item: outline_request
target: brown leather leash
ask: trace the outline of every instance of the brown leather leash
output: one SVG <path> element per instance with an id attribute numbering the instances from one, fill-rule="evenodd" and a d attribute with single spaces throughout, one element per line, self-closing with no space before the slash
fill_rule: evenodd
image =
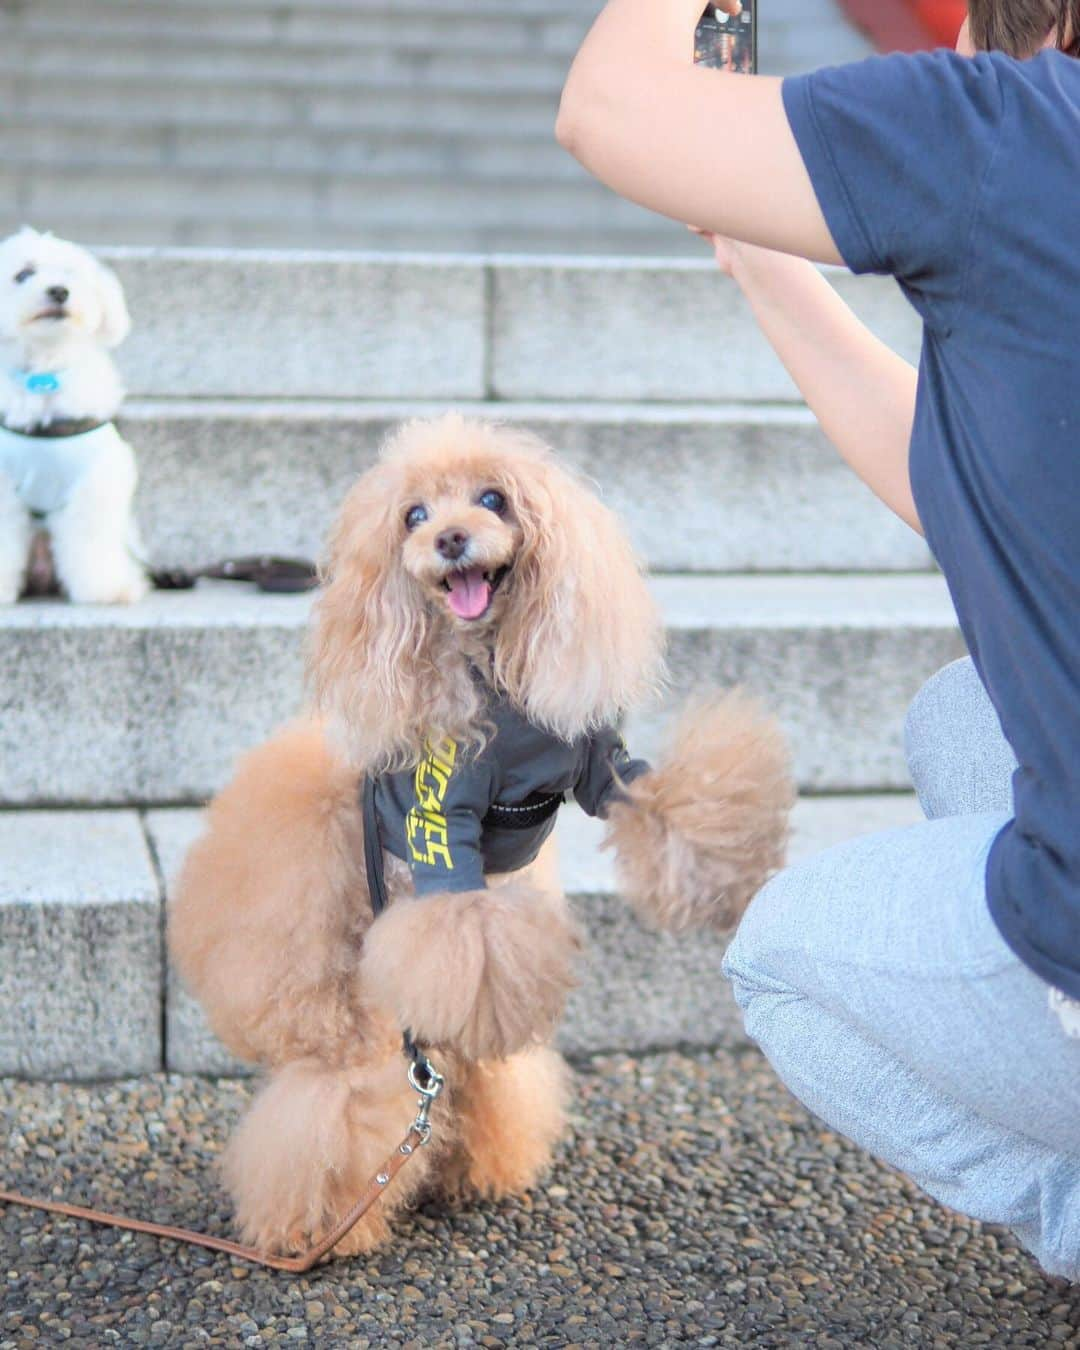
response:
<path id="1" fill-rule="evenodd" d="M 315 1245 L 294 1258 L 274 1256 L 229 1240 L 183 1228 L 159 1224 L 58 1201 L 43 1200 L 0 1189 L 0 1202 L 38 1209 L 121 1229 L 143 1233 L 217 1251 L 279 1271 L 301 1273 L 309 1271 L 346 1236 L 382 1196 L 398 1174 L 431 1137 L 430 1108 L 444 1087 L 444 1080 L 424 1056 L 409 1065 L 409 1082 L 420 1094 L 417 1115 L 403 1140 L 370 1181 L 358 1200 L 334 1228 Z"/>

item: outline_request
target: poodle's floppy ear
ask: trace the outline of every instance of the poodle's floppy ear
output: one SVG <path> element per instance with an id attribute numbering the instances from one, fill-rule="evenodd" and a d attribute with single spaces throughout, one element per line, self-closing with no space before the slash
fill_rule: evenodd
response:
<path id="1" fill-rule="evenodd" d="M 110 348 L 120 345 L 130 332 L 131 322 L 122 286 L 113 270 L 98 260 L 94 258 L 95 277 L 101 310 L 101 316 L 96 335 L 105 347 Z"/>
<path id="2" fill-rule="evenodd" d="M 309 669 L 317 706 L 340 753 L 359 771 L 397 767 L 415 760 L 427 737 L 445 720 L 448 731 L 457 727 L 457 713 L 473 711 L 477 698 L 462 664 L 435 660 L 433 618 L 416 583 L 402 564 L 397 506 L 398 470 L 381 462 L 360 478 L 348 495 L 331 538 L 324 589 L 317 606 L 309 654 Z"/>
<path id="3" fill-rule="evenodd" d="M 613 513 L 572 473 L 548 454 L 514 458 L 509 486 L 513 507 L 523 531 L 523 545 L 513 569 L 514 598 L 498 633 L 494 666 L 500 683 L 535 722 L 568 741 L 617 718 L 655 688 L 661 676 L 662 629 L 659 614 L 627 538 Z"/>
<path id="4" fill-rule="evenodd" d="M 407 701 L 417 694 L 409 677 L 411 655 L 426 646 L 425 608 L 405 593 L 412 581 L 399 563 L 391 531 L 392 474 L 381 463 L 364 474 L 347 495 L 330 540 L 323 592 L 317 604 L 309 657 L 310 673 L 318 710 L 326 718 L 333 737 L 354 767 L 368 767 L 383 759 L 387 746 L 400 741 L 404 727 L 388 725 L 404 716 Z"/>

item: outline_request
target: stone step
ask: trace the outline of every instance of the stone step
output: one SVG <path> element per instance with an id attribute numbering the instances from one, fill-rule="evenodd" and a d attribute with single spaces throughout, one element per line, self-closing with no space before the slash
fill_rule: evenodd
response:
<path id="1" fill-rule="evenodd" d="M 403 222 L 440 221 L 449 229 L 525 227 L 557 228 L 569 218 L 587 232 L 620 225 L 626 238 L 635 227 L 646 233 L 655 231 L 655 219 L 639 207 L 615 197 L 580 171 L 558 171 L 557 178 L 530 177 L 527 173 L 455 175 L 444 178 L 414 177 L 403 171 L 320 172 L 166 166 L 102 168 L 73 161 L 45 166 L 7 165 L 0 174 L 0 192 L 8 192 L 26 217 L 45 222 L 62 209 L 73 215 L 72 195 L 78 195 L 78 211 L 89 215 L 116 210 L 117 203 L 130 203 L 131 218 L 247 223 L 251 221 L 307 227 L 316 239 L 321 227 L 389 229 Z"/>
<path id="2" fill-rule="evenodd" d="M 0 1073 L 32 1077 L 88 1079 L 155 1072 L 162 1066 L 165 965 L 161 885 L 140 820 L 134 812 L 17 812 L 0 812 L 0 1024 Z"/>
<path id="3" fill-rule="evenodd" d="M 424 86 L 422 120 L 414 86 L 326 86 L 314 84 L 299 71 L 292 80 L 246 81 L 240 85 L 176 80 L 167 69 L 155 75 L 102 76 L 66 83 L 15 77 L 0 81 L 0 116 L 46 121 L 62 117 L 126 126 L 165 122 L 177 127 L 209 124 L 238 124 L 282 134 L 307 127 L 345 130 L 385 128 L 416 132 L 429 125 L 443 132 L 485 134 L 523 131 L 552 139 L 557 100 L 552 91 L 500 90 L 481 85 L 473 89 L 446 89 L 429 83 Z"/>
<path id="4" fill-rule="evenodd" d="M 925 570 L 931 563 L 924 542 L 877 502 L 826 443 L 807 409 L 784 405 L 647 405 L 478 403 L 466 406 L 469 412 L 535 430 L 593 482 L 626 523 L 636 547 L 654 572 Z M 125 410 L 121 427 L 137 451 L 140 465 L 139 520 L 150 555 L 159 566 L 199 566 L 218 557 L 267 551 L 319 557 L 326 531 L 354 477 L 373 461 L 377 447 L 395 422 L 441 409 L 429 403 L 233 402 L 131 402 Z"/>
<path id="5" fill-rule="evenodd" d="M 551 258 L 115 249 L 103 253 L 123 278 L 136 328 L 118 355 L 132 395 L 181 398 L 482 399 L 537 401 L 800 402 L 798 392 L 766 342 L 735 286 L 707 259 Z M 836 289 L 881 338 L 910 359 L 918 359 L 920 323 L 892 280 L 828 269 Z"/>
<path id="6" fill-rule="evenodd" d="M 20 33 L 16 42 L 0 46 L 0 75 L 41 82 L 72 80 L 88 83 L 103 79 L 156 76 L 167 71 L 170 79 L 200 84 L 228 82 L 238 86 L 280 81 L 289 87 L 352 88 L 362 83 L 370 88 L 412 88 L 420 95 L 429 83 L 444 90 L 471 90 L 479 86 L 506 91 L 546 91 L 557 97 L 566 76 L 573 51 L 532 50 L 508 52 L 494 48 L 444 50 L 436 42 L 416 51 L 374 42 L 360 46 L 341 46 L 325 36 L 320 42 L 283 45 L 274 41 L 236 41 L 223 37 L 160 41 L 96 33 L 89 27 L 78 43 L 59 41 L 52 35 Z"/>
<path id="7" fill-rule="evenodd" d="M 144 818 L 128 811 L 23 811 L 0 813 L 0 855 L 9 861 L 0 875 L 0 1073 L 30 1077 L 86 1079 L 135 1075 L 166 1068 L 188 1072 L 227 1073 L 242 1069 L 210 1034 L 197 1007 L 165 968 L 162 927 L 165 887 L 199 828 L 199 811 L 152 811 Z M 564 883 L 589 929 L 590 946 L 580 988 L 574 993 L 559 1043 L 571 1055 L 611 1048 L 633 1051 L 688 1042 L 709 1044 L 741 1038 L 740 1023 L 718 971 L 723 944 L 715 938 L 670 939 L 645 933 L 614 895 L 609 856 L 597 853 L 598 825 L 567 807 L 559 821 Z M 918 816 L 911 797 L 903 796 L 805 800 L 796 808 L 793 858 L 858 833 L 906 824 Z"/>
<path id="8" fill-rule="evenodd" d="M 177 215 L 136 218 L 120 206 L 87 214 L 70 201 L 48 214 L 49 228 L 61 237 L 78 239 L 96 250 L 118 246 L 199 247 L 234 250 L 306 250 L 317 244 L 321 249 L 362 250 L 386 253 L 426 251 L 437 245 L 449 254 L 582 255 L 586 256 L 701 257 L 702 245 L 673 223 L 657 218 L 651 227 L 579 229 L 574 226 L 572 218 L 557 228 L 503 225 L 442 227 L 436 232 L 419 216 L 402 223 L 387 226 L 318 224 L 316 230 L 305 220 L 283 221 L 276 218 L 228 220 Z M 0 208 L 0 238 L 19 228 L 29 217 L 26 211 Z"/>
<path id="9" fill-rule="evenodd" d="M 409 20 L 435 13 L 440 17 L 468 19 L 479 16 L 493 19 L 567 17 L 582 16 L 585 23 L 590 23 L 597 12 L 592 0 L 448 0 L 434 9 L 428 0 L 227 0 L 224 5 L 221 0 L 95 0 L 95 11 L 198 18 L 223 12 L 252 17 L 272 13 L 282 22 L 294 22 L 302 17 L 344 19 L 356 16 L 400 16 Z M 34 6 L 18 11 L 13 4 L 9 22 L 24 22 L 42 14 L 70 13 L 85 20 L 83 0 L 35 0 Z M 773 0 L 769 14 L 789 21 L 806 12 L 807 4 L 821 6 L 822 0 Z M 831 8 L 836 8 L 831 0 L 823 0 Z"/>
<path id="10" fill-rule="evenodd" d="M 176 42 L 249 44 L 256 48 L 272 43 L 282 50 L 296 50 L 300 56 L 315 46 L 333 44 L 336 49 L 365 45 L 405 51 L 496 51 L 502 54 L 558 53 L 569 57 L 576 50 L 592 17 L 590 5 L 467 5 L 434 6 L 417 2 L 373 5 L 280 5 L 149 3 L 144 0 L 95 0 L 92 26 L 87 23 L 85 0 L 35 0 L 34 6 L 0 16 L 0 35 L 8 42 L 78 39 L 80 49 L 114 43 L 152 42 L 159 54 Z"/>
<path id="11" fill-rule="evenodd" d="M 250 129 L 243 123 L 221 123 L 179 128 L 163 122 L 142 122 L 137 125 L 100 125 L 71 117 L 56 121 L 22 116 L 7 119 L 0 128 L 0 158 L 7 166 L 34 166 L 38 171 L 91 163 L 96 175 L 113 170 L 205 170 L 257 174 L 285 185 L 302 184 L 324 174 L 415 177 L 459 174 L 466 180 L 532 177 L 549 181 L 582 181 L 581 167 L 556 144 L 547 125 L 541 133 L 484 133 L 389 129 Z"/>
<path id="12" fill-rule="evenodd" d="M 302 652 L 310 597 L 262 595 L 222 582 L 204 583 L 191 593 L 158 593 L 134 608 L 90 608 L 40 601 L 0 609 L 0 636 L 9 673 L 0 732 L 0 805 L 176 804 L 202 800 L 226 780 L 236 756 L 294 715 L 302 704 Z M 635 715 L 627 732 L 636 751 L 653 753 L 667 708 L 708 685 L 746 684 L 779 712 L 792 741 L 796 774 L 802 786 L 817 791 L 877 791 L 906 786 L 900 734 L 904 708 L 924 679 L 964 651 L 942 580 L 930 575 L 658 577 L 651 583 L 667 621 L 672 692 L 653 713 Z"/>

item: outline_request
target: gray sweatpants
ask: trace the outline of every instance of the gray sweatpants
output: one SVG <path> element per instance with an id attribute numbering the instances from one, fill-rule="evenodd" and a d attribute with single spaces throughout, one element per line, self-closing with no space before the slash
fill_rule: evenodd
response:
<path id="1" fill-rule="evenodd" d="M 908 715 L 906 752 L 927 822 L 854 840 L 780 874 L 754 899 L 723 963 L 748 1028 L 792 1092 L 830 1125 L 904 1172 L 931 1195 L 964 1214 L 1011 1227 L 1048 1272 L 1080 1281 L 1080 1048 L 1051 1004 L 1051 990 L 1006 947 L 986 909 L 984 872 L 990 844 L 1011 813 L 1012 756 L 970 661 L 960 661 L 938 673 L 917 697 Z"/>

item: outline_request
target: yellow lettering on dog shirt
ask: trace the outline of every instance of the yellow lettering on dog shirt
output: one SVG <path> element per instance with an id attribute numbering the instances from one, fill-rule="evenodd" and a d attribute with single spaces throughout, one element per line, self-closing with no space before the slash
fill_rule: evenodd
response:
<path id="1" fill-rule="evenodd" d="M 448 825 L 444 812 L 445 796 L 457 756 L 457 742 L 450 738 L 445 738 L 434 746 L 429 742 L 425 747 L 428 753 L 417 766 L 414 779 L 416 802 L 406 817 L 406 836 L 412 859 L 417 863 L 429 866 L 443 865 L 450 871 L 454 867 L 449 841 Z"/>

